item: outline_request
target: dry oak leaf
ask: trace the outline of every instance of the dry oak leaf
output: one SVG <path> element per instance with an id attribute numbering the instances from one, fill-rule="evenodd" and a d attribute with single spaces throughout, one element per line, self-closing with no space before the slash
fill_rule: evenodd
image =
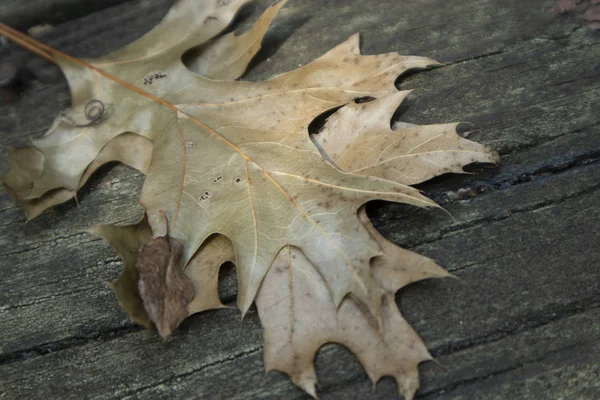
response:
<path id="1" fill-rule="evenodd" d="M 408 126 L 392 131 L 389 126 L 392 111 L 408 93 L 396 91 L 394 80 L 407 70 L 437 65 L 432 59 L 392 54 L 361 56 L 357 34 L 305 67 L 256 83 L 236 81 L 258 50 L 266 29 L 285 1 L 272 4 L 249 32 L 218 36 L 248 0 L 179 1 L 156 28 L 130 45 L 98 59 L 79 60 L 23 36 L 3 25 L 0 32 L 61 66 L 70 85 L 73 106 L 58 117 L 43 138 L 33 140 L 33 148 L 8 151 L 12 169 L 2 178 L 5 186 L 25 208 L 29 218 L 73 196 L 99 166 L 109 161 L 121 161 L 147 174 L 140 200 L 146 211 L 144 220 L 132 227 L 96 227 L 124 258 L 125 270 L 114 286 L 121 304 L 135 320 L 165 336 L 177 325 L 185 305 L 189 314 L 223 306 L 218 297 L 218 270 L 224 261 L 236 263 L 239 284 L 238 305 L 244 314 L 256 298 L 266 337 L 265 367 L 286 371 L 298 385 L 315 396 L 313 363 L 314 352 L 326 341 L 339 341 L 354 349 L 374 381 L 385 375 L 395 375 L 402 394 L 411 398 L 418 387 L 417 363 L 430 357 L 418 337 L 401 317 L 392 297 L 396 289 L 417 279 L 447 275 L 431 261 L 383 240 L 358 210 L 369 200 L 380 199 L 432 208 L 436 204 L 408 186 L 446 172 L 458 172 L 470 162 L 497 162 L 495 152 L 456 136 L 454 125 Z M 195 286 L 194 299 L 184 283 L 176 289 L 177 316 L 168 315 L 149 304 L 139 272 L 152 264 L 141 249 L 152 241 L 163 250 L 158 270 L 164 278 L 159 287 L 169 287 L 166 268 L 181 267 Z M 327 309 L 336 327 L 313 322 L 315 315 L 297 313 L 295 307 L 314 311 L 315 302 L 307 296 L 296 298 L 291 291 L 319 296 L 318 306 Z M 308 135 L 308 124 L 323 112 L 340 107 L 314 142 Z M 272 349 L 292 342 L 276 342 L 286 328 L 294 344 L 285 356 L 272 356 Z M 277 296 L 286 299 L 279 314 L 275 314 L 270 302 Z M 343 332 L 344 327 L 360 329 L 366 342 Z M 359 106 L 351 100 L 366 97 L 377 99 Z M 165 303 L 171 294 L 149 293 Z M 315 337 L 303 337 L 302 332 L 310 324 Z M 171 250 L 172 243 L 183 243 L 179 260 L 179 249 Z M 313 280 L 296 278 L 299 274 L 313 275 Z M 193 72 L 180 61 L 188 50 L 186 62 Z M 163 211 L 171 224 L 165 227 Z M 278 283 L 285 275 L 288 286 Z"/>
<path id="2" fill-rule="evenodd" d="M 347 103 L 357 97 L 377 97 L 395 91 L 394 79 L 408 69 L 435 64 L 430 59 L 389 54 L 378 56 L 360 56 L 357 35 L 309 65 L 261 83 L 210 80 L 189 71 L 181 62 L 181 55 L 189 48 L 205 43 L 224 28 L 244 1 L 214 2 L 212 7 L 197 7 L 198 2 L 182 1 L 177 4 L 154 30 L 134 43 L 104 57 L 81 64 L 71 57 L 55 52 L 51 55 L 63 69 L 71 87 L 74 106 L 58 118 L 46 135 L 34 142 L 36 153 L 26 152 L 28 161 L 37 156 L 35 171 L 12 168 L 3 180 L 20 200 L 27 201 L 79 188 L 87 168 L 110 142 L 122 133 L 131 132 L 149 139 L 154 145 L 141 200 L 154 236 L 164 236 L 166 232 L 160 210 L 165 210 L 171 222 L 171 235 L 185 244 L 181 262 L 185 266 L 205 239 L 217 232 L 231 239 L 236 250 L 239 285 L 238 303 L 244 314 L 251 304 L 266 272 L 280 249 L 286 245 L 295 245 L 303 250 L 329 282 L 336 305 L 350 292 L 365 303 L 374 315 L 379 315 L 380 304 L 370 295 L 378 289 L 369 270 L 369 259 L 379 254 L 379 248 L 356 219 L 356 209 L 369 200 L 381 199 L 423 206 L 436 205 L 414 189 L 377 178 L 344 174 L 323 159 L 308 137 L 307 126 L 317 116 L 327 110 Z M 85 127 L 85 110 L 91 99 L 102 102 L 107 107 L 100 122 Z M 195 7 L 200 16 L 191 19 Z M 19 160 L 20 153 L 13 152 L 12 158 Z M 282 7 L 283 1 L 271 7 Z M 190 26 L 181 22 L 190 19 Z"/>

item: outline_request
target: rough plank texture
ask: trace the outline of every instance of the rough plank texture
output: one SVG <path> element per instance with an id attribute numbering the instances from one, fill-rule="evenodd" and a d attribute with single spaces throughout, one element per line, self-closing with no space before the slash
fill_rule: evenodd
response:
<path id="1" fill-rule="evenodd" d="M 88 0 L 84 1 L 76 0 L 3 0 L 0 6 L 0 21 L 7 23 L 18 29 L 27 29 L 37 25 L 56 25 L 103 9 L 126 1 L 128 0 Z"/>
<path id="2" fill-rule="evenodd" d="M 293 0 L 283 9 L 247 79 L 259 80 L 304 64 L 360 30 L 365 54 L 393 51 L 432 57 L 446 63 L 445 67 L 400 79 L 399 88 L 419 88 L 397 114 L 404 121 L 423 124 L 460 120 L 472 122 L 478 129 L 471 138 L 498 148 L 504 161 L 500 168 L 475 169 L 476 175 L 441 177 L 420 187 L 453 215 L 382 203 L 371 204 L 368 210 L 377 227 L 391 240 L 438 260 L 461 279 L 416 283 L 397 296 L 403 311 L 441 364 L 423 363 L 421 399 L 600 399 L 600 273 L 598 269 L 600 209 L 600 34 L 588 32 L 576 15 L 554 16 L 551 0 L 503 0 L 425 1 Z M 101 170 L 79 196 L 79 205 L 64 204 L 25 225 L 24 216 L 4 191 L 0 198 L 0 399 L 58 398 L 210 399 L 305 398 L 281 373 L 263 373 L 260 327 L 254 311 L 242 323 L 234 309 L 193 316 L 165 343 L 128 321 L 105 282 L 117 278 L 121 262 L 106 244 L 84 232 L 93 223 L 134 222 L 142 212 L 136 201 L 144 177 L 122 166 Z M 152 27 L 168 9 L 169 0 L 92 1 L 86 10 L 69 0 L 32 0 L 2 3 L 0 19 L 24 29 L 44 19 L 44 10 L 53 9 L 64 23 L 39 38 L 45 42 L 78 57 L 100 55 L 126 44 Z M 58 68 L 13 46 L 3 47 L 0 57 L 19 66 L 22 82 L 19 93 L 11 103 L 0 104 L 0 145 L 24 146 L 28 136 L 42 134 L 60 108 L 69 105 L 67 86 Z M 356 359 L 341 346 L 327 345 L 316 358 L 322 399 L 396 398 L 395 384 L 386 377 L 374 392 Z M 231 272 L 223 274 L 223 299 L 231 305 L 235 300 L 235 280 Z M 28 17 L 21 17 L 25 3 L 40 7 Z M 266 6 L 266 0 L 243 13 L 254 15 Z"/>

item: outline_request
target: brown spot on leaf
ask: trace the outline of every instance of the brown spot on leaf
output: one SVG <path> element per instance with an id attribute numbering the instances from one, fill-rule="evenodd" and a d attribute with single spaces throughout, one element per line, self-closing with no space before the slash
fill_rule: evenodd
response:
<path id="1" fill-rule="evenodd" d="M 211 195 L 211 193 L 207 191 L 205 191 L 200 197 L 201 200 L 204 201 L 209 199 Z"/>
<path id="2" fill-rule="evenodd" d="M 144 306 L 149 316 L 155 325 L 159 334 L 163 338 L 167 338 L 172 332 L 188 315 L 187 306 L 192 300 L 194 296 L 194 287 L 192 282 L 182 271 L 179 262 L 183 249 L 183 245 L 179 240 L 163 236 L 154 239 L 148 244 L 141 248 L 136 266 L 140 273 L 138 287 Z"/>

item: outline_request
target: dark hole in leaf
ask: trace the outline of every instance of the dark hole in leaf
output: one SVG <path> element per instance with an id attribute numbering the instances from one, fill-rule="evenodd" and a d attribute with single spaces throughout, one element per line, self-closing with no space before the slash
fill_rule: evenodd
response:
<path id="1" fill-rule="evenodd" d="M 361 365 L 359 360 L 352 352 L 349 348 L 341 344 L 333 343 L 325 343 L 318 351 L 315 358 L 315 366 L 316 370 L 321 370 L 325 371 L 332 366 L 330 366 L 332 354 L 334 354 L 335 360 L 346 368 L 352 368 L 356 370 L 360 369 Z M 338 383 L 340 379 L 334 374 L 323 374 L 319 378 L 319 386 L 329 387 Z"/>
<path id="2" fill-rule="evenodd" d="M 318 134 L 323 128 L 328 118 L 341 108 L 342 106 L 325 111 L 318 116 L 309 124 L 308 128 L 309 134 Z"/>
<path id="3" fill-rule="evenodd" d="M 358 104 L 367 103 L 376 100 L 376 98 L 374 97 L 369 96 L 365 96 L 363 97 L 359 97 L 354 99 L 354 102 Z"/>
<path id="4" fill-rule="evenodd" d="M 236 269 L 235 264 L 230 262 L 226 262 L 220 267 L 219 272 L 219 287 L 218 291 L 221 302 L 226 305 L 229 303 L 234 303 L 237 298 L 237 282 Z"/>

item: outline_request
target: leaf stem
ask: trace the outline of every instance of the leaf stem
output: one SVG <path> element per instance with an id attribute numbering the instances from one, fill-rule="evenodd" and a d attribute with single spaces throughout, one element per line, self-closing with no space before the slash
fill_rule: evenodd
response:
<path id="1" fill-rule="evenodd" d="M 56 62 L 51 52 L 47 52 L 43 50 L 38 45 L 37 47 L 38 42 L 26 35 L 7 26 L 7 25 L 0 23 L 0 35 L 4 36 L 10 40 L 29 50 L 46 59 L 51 62 L 55 63 Z"/>
<path id="2" fill-rule="evenodd" d="M 69 55 L 44 44 L 4 24 L 0 23 L 0 34 L 1 34 L 30 50 L 54 62 L 57 56 L 67 60 L 85 68 L 90 69 L 111 80 L 135 92 L 163 105 L 173 111 L 178 112 L 179 110 L 173 105 L 160 98 L 153 95 L 97 67 L 80 59 Z"/>

